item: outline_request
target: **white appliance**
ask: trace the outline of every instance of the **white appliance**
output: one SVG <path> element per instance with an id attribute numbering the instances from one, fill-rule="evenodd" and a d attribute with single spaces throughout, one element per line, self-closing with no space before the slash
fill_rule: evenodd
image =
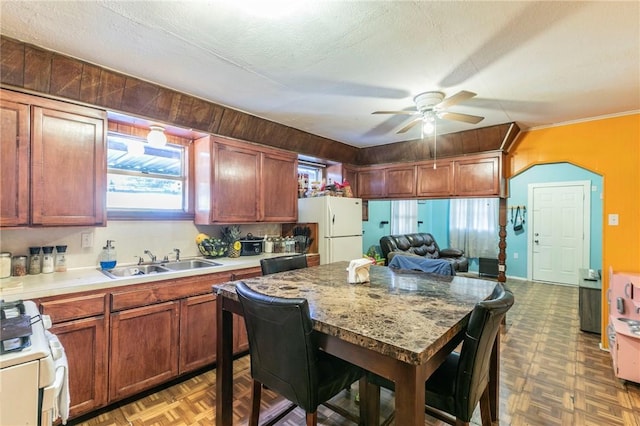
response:
<path id="1" fill-rule="evenodd" d="M 340 261 L 348 261 L 363 257 L 362 236 L 362 200 L 357 198 L 323 196 L 319 197 L 303 198 L 298 199 L 298 222 L 318 223 L 318 248 L 320 256 L 320 265 Z"/>
<path id="2" fill-rule="evenodd" d="M 64 425 L 68 417 L 69 404 L 68 383 L 68 366 L 64 351 L 57 337 L 45 330 L 52 324 L 46 315 L 41 316 L 34 301 L 23 301 L 24 313 L 30 315 L 32 333 L 29 337 L 31 344 L 22 349 L 0 354 L 0 425 L 28 425 L 51 426 L 58 417 L 61 417 Z M 11 318 L 11 310 L 4 310 L 3 317 Z"/>

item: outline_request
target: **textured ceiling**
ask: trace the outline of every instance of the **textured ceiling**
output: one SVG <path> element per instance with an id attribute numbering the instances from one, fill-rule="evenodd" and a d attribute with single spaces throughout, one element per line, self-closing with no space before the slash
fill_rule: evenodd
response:
<path id="1" fill-rule="evenodd" d="M 0 31 L 4 35 L 327 138 L 362 147 L 420 138 L 419 125 L 401 136 L 395 133 L 410 120 L 410 116 L 371 115 L 375 110 L 404 110 L 413 107 L 413 97 L 422 91 L 439 90 L 450 96 L 464 89 L 478 95 L 452 107 L 448 111 L 484 116 L 484 120 L 475 125 L 444 120 L 438 123 L 438 133 L 450 133 L 514 121 L 523 129 L 640 110 L 640 2 L 488 2 L 368 1 L 257 2 L 270 5 L 268 16 L 260 13 L 246 1 L 212 2 L 138 1 L 0 1 Z"/>

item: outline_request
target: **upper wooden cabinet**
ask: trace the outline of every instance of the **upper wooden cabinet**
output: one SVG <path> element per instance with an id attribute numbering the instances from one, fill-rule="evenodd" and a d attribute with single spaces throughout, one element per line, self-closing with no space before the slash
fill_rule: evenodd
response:
<path id="1" fill-rule="evenodd" d="M 4 227 L 27 225 L 29 221 L 29 157 L 30 131 L 29 106 L 9 99 L 3 90 L 0 100 L 0 160 L 1 164 L 0 173 L 0 225 Z"/>
<path id="2" fill-rule="evenodd" d="M 365 199 L 384 198 L 386 194 L 386 184 L 384 168 L 378 167 L 368 167 L 359 170 L 357 178 L 358 197 Z"/>
<path id="3" fill-rule="evenodd" d="M 436 161 L 423 164 L 417 166 L 417 187 L 416 195 L 419 197 L 448 197 L 454 195 L 454 184 L 453 167 L 451 161 Z"/>
<path id="4" fill-rule="evenodd" d="M 453 162 L 454 169 L 455 189 L 455 195 L 463 197 L 468 196 L 496 196 L 500 195 L 501 180 L 502 176 L 501 165 L 502 167 L 501 157 L 494 155 L 492 156 L 476 156 L 469 158 L 458 159 Z"/>
<path id="5" fill-rule="evenodd" d="M 358 196 L 363 199 L 384 198 L 405 198 L 415 196 L 416 192 L 416 166 L 412 164 L 410 165 L 386 166 L 378 166 L 363 168 L 358 172 Z"/>
<path id="6" fill-rule="evenodd" d="M 435 162 L 431 161 L 394 165 L 362 167 L 358 172 L 358 196 L 363 199 L 420 198 L 482 197 L 491 197 L 502 196 L 501 191 L 503 153 L 498 152 L 492 152 L 456 158 L 445 158 Z"/>
<path id="7" fill-rule="evenodd" d="M 106 186 L 106 111 L 50 100 L 2 89 L 0 93 L 2 128 L 1 136 L 2 154 L 2 181 L 1 188 L 2 201 L 0 225 L 4 227 L 15 226 L 104 225 L 106 220 L 105 196 Z"/>
<path id="8" fill-rule="evenodd" d="M 297 158 L 295 154 L 272 149 L 258 147 L 248 143 L 221 137 L 208 136 L 195 140 L 195 177 L 196 195 L 195 224 L 258 222 L 295 222 L 297 218 Z"/>

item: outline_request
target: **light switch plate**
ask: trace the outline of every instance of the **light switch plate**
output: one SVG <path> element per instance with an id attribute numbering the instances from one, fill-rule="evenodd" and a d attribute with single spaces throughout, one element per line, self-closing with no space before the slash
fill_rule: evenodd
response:
<path id="1" fill-rule="evenodd" d="M 613 226 L 618 226 L 619 224 L 619 215 L 617 214 L 609 214 L 608 217 L 608 225 Z"/>

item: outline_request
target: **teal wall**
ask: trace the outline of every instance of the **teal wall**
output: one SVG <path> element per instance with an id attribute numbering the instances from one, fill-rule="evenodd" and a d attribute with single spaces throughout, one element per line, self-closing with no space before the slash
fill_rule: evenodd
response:
<path id="1" fill-rule="evenodd" d="M 555 163 L 535 166 L 511 178 L 509 184 L 509 192 L 510 196 L 506 205 L 528 205 L 528 185 L 534 183 L 542 183 L 580 181 L 590 181 L 592 189 L 591 196 L 590 234 L 591 239 L 590 250 L 590 269 L 602 269 L 603 201 L 601 197 L 603 185 L 602 176 L 577 166 L 567 163 Z M 525 232 L 516 235 L 508 222 L 507 230 L 506 265 L 507 265 L 506 274 L 510 276 L 527 278 L 528 256 L 527 238 L 528 226 L 525 222 Z M 526 220 L 531 215 L 528 211 Z M 516 253 L 518 258 L 513 258 Z"/>
<path id="2" fill-rule="evenodd" d="M 507 205 L 528 205 L 528 184 L 533 183 L 544 183 L 570 181 L 590 181 L 592 186 L 590 231 L 591 235 L 590 254 L 590 268 L 595 269 L 602 269 L 602 239 L 603 229 L 602 176 L 568 163 L 556 163 L 535 166 L 510 179 L 510 197 L 507 201 Z M 449 223 L 449 200 L 445 199 L 436 200 L 418 200 L 418 219 L 424 223 L 419 225 L 418 232 L 431 232 L 441 248 L 449 247 L 448 233 Z M 525 231 L 517 235 L 513 232 L 511 223 L 507 223 L 506 276 L 527 278 L 527 260 L 528 256 L 527 239 L 529 212 L 526 213 Z M 369 222 L 363 222 L 363 249 L 365 253 L 371 245 L 379 245 L 379 240 L 382 236 L 390 234 L 390 224 L 380 225 L 381 220 L 390 222 L 391 210 L 391 201 L 369 201 Z M 478 259 L 470 259 L 469 271 L 478 272 Z M 518 259 L 513 257 L 517 253 Z"/>

